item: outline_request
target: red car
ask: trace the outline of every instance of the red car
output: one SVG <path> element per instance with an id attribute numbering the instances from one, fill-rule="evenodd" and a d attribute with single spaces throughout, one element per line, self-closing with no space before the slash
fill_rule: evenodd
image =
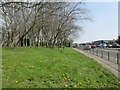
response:
<path id="1" fill-rule="evenodd" d="M 108 48 L 112 48 L 112 45 L 110 44 L 107 45 Z"/>
<path id="2" fill-rule="evenodd" d="M 91 45 L 91 48 L 96 48 L 96 45 Z"/>

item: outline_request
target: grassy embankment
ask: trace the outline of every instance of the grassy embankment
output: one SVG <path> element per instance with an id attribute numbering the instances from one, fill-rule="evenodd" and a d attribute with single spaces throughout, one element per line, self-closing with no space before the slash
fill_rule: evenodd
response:
<path id="1" fill-rule="evenodd" d="M 35 88 L 44 88 L 49 87 L 58 88 L 66 87 L 89 88 L 94 87 L 92 88 L 109 87 L 117 87 L 117 78 L 115 77 L 99 64 L 95 61 L 94 60 L 83 55 L 70 48 L 61 49 L 57 49 L 39 48 L 31 47 L 33 48 L 23 47 L 18 47 L 14 49 L 6 47 L 4 47 L 2 53 L 3 53 L 2 57 L 3 79 L 3 88 L 30 88 L 28 87 Z"/>

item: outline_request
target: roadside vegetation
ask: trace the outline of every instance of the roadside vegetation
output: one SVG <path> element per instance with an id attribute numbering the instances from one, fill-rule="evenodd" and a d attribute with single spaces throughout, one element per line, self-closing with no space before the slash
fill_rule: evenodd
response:
<path id="1" fill-rule="evenodd" d="M 58 48 L 65 47 L 67 42 L 69 42 L 69 43 L 77 36 L 78 32 L 82 30 L 81 26 L 80 26 L 75 23 L 79 21 L 78 20 L 82 22 L 84 21 L 91 20 L 91 19 L 88 15 L 88 10 L 82 6 L 85 4 L 81 2 L 73 3 L 75 2 L 41 2 L 43 1 L 36 2 L 36 0 L 33 0 L 33 2 L 14 2 L 17 0 L 9 0 L 9 2 L 8 2 L 5 0 L 4 1 L 2 0 L 0 3 L 0 13 L 2 14 L 1 19 L 2 23 L 1 27 L 2 27 L 1 31 L 2 35 L 2 41 L 0 44 L 2 46 L 8 46 L 12 47 L 21 46 L 34 46 L 38 47 L 41 46 L 45 46 L 50 48 L 54 48 L 56 46 L 60 47 Z"/>
<path id="2" fill-rule="evenodd" d="M 1 27 L 2 40 L 0 46 L 3 46 L 2 53 L 2 57 L 3 85 L 2 83 L 3 88 L 69 88 L 106 88 L 104 87 L 110 88 L 110 87 L 114 88 L 118 88 L 118 82 L 116 77 L 115 77 L 99 64 L 94 60 L 83 55 L 70 48 L 65 48 L 71 46 L 71 44 L 82 29 L 82 27 L 77 24 L 78 21 L 82 23 L 86 21 L 91 21 L 91 19 L 88 15 L 89 10 L 83 7 L 84 3 L 82 2 L 44 2 L 40 1 L 32 0 L 34 2 L 29 2 L 29 0 L 26 2 L 16 2 L 16 0 L 9 0 L 9 2 L 5 0 L 1 0 L 0 5 L 0 10 L 2 15 L 0 18 L 2 22 Z"/>
<path id="3" fill-rule="evenodd" d="M 74 88 L 72 87 L 79 88 L 117 88 L 118 86 L 118 79 L 109 72 L 94 60 L 83 55 L 70 48 L 61 49 L 53 48 L 55 49 L 46 48 L 42 48 L 30 47 L 32 48 L 24 47 L 16 47 L 15 49 L 8 47 L 3 47 L 2 54 L 2 59 L 3 79 L 3 88 Z"/>

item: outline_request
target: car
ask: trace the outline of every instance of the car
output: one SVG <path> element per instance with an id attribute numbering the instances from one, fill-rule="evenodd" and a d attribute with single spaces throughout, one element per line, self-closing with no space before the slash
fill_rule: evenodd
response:
<path id="1" fill-rule="evenodd" d="M 114 43 L 113 45 L 112 43 L 112 48 L 120 48 L 120 45 L 116 43 Z"/>
<path id="2" fill-rule="evenodd" d="M 94 48 L 96 48 L 96 45 L 91 45 L 92 50 Z"/>
<path id="3" fill-rule="evenodd" d="M 90 45 L 86 45 L 84 48 L 84 50 L 90 50 L 91 48 L 91 46 Z"/>
<path id="4" fill-rule="evenodd" d="M 106 48 L 107 46 L 107 44 L 103 44 L 103 47 Z"/>
<path id="5" fill-rule="evenodd" d="M 112 48 L 112 44 L 109 44 L 105 47 L 109 48 Z"/>
<path id="6" fill-rule="evenodd" d="M 96 47 L 102 47 L 102 44 L 98 44 L 100 45 L 96 45 Z"/>

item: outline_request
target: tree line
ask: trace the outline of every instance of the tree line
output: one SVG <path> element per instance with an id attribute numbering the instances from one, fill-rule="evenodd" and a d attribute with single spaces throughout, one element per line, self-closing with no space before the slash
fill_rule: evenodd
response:
<path id="1" fill-rule="evenodd" d="M 73 40 L 77 33 L 82 30 L 81 26 L 77 25 L 76 24 L 76 23 L 78 20 L 83 21 L 88 20 L 91 18 L 87 17 L 88 10 L 83 8 L 82 7 L 83 3 L 81 2 L 74 3 L 72 2 L 20 2 L 10 1 L 8 2 L 1 2 L 0 5 L 0 9 L 2 16 L 1 15 L 2 25 L 2 30 L 1 28 L 2 37 L 1 46 L 8 46 L 12 47 L 21 46 L 34 46 L 38 47 L 40 46 L 44 46 L 48 48 L 53 48 L 56 46 L 60 48 L 63 47 L 63 48 L 66 46 L 70 46 L 70 44 Z"/>

